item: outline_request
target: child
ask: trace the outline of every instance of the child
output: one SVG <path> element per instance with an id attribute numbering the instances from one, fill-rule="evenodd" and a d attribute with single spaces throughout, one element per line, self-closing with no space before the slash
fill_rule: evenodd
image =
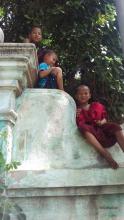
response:
<path id="1" fill-rule="evenodd" d="M 77 88 L 75 98 L 77 102 L 77 115 L 76 119 L 77 121 L 77 125 L 80 131 L 89 143 L 106 159 L 109 164 L 113 169 L 117 169 L 119 166 L 116 161 L 112 158 L 111 154 L 108 152 L 106 148 L 113 146 L 117 141 L 118 143 L 124 152 L 124 135 L 121 128 L 118 124 L 109 122 L 107 122 L 107 114 L 104 106 L 98 102 L 94 102 L 90 103 L 89 102 L 91 95 L 89 87 L 85 85 L 82 85 Z"/>
<path id="2" fill-rule="evenodd" d="M 40 44 L 42 40 L 42 31 L 40 26 L 37 26 L 35 25 L 31 27 L 29 31 L 28 36 L 25 40 L 24 38 L 24 43 L 34 43 L 37 49 L 38 62 L 40 63 L 40 61 L 42 58 L 43 54 L 46 49 L 46 48 L 41 46 Z"/>
<path id="3" fill-rule="evenodd" d="M 24 43 L 32 43 L 36 44 L 36 47 L 42 39 L 42 34 L 41 27 L 39 26 L 32 26 L 30 30 L 29 31 L 28 36 L 24 41 Z"/>
<path id="4" fill-rule="evenodd" d="M 63 82 L 62 71 L 60 67 L 55 67 L 56 61 L 57 61 L 57 57 L 56 53 L 52 50 L 46 50 L 43 55 L 43 61 L 39 66 L 39 79 L 38 86 L 41 88 L 56 88 L 56 87 L 61 90 L 64 90 L 63 86 Z"/>

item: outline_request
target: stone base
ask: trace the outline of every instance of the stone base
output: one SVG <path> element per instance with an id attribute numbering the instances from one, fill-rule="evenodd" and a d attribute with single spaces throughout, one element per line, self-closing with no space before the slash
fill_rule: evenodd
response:
<path id="1" fill-rule="evenodd" d="M 11 172 L 8 177 L 8 195 L 10 199 L 11 203 L 18 207 L 18 211 L 24 215 L 22 219 L 31 220 L 56 220 L 54 219 L 61 220 L 124 220 L 124 188 L 123 179 L 124 173 L 122 167 L 115 171 L 109 168 L 104 169 L 78 170 L 63 170 L 35 171 L 19 171 Z"/>
<path id="2" fill-rule="evenodd" d="M 27 89 L 23 92 L 22 96 L 17 99 L 16 106 L 16 110 L 18 117 L 13 130 L 13 147 L 12 156 L 13 160 L 20 161 L 21 165 L 17 170 L 9 173 L 6 181 L 8 186 L 8 196 L 12 205 L 10 210 L 11 220 L 21 219 L 22 220 L 107 220 L 124 220 L 124 172 L 123 168 L 112 170 L 104 159 L 90 146 L 86 142 L 80 134 L 76 126 L 75 117 L 76 107 L 73 99 L 66 93 L 58 90 L 32 89 Z M 114 146 L 113 148 L 109 149 L 114 159 L 123 167 L 124 155 L 118 146 Z"/>

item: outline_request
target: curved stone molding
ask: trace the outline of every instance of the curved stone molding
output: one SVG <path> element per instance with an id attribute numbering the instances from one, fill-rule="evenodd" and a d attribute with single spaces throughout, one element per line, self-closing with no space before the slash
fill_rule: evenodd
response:
<path id="1" fill-rule="evenodd" d="M 104 168 L 108 166 L 105 160 L 100 157 L 92 147 L 87 144 L 80 134 L 77 128 L 75 118 L 76 114 L 76 106 L 74 100 L 66 93 L 59 90 L 47 89 L 26 89 L 21 96 L 17 99 L 16 106 L 16 111 L 18 114 L 18 118 L 14 127 L 13 132 L 13 151 L 12 156 L 13 160 L 21 161 L 21 166 L 17 169 L 24 170 L 38 170 L 61 169 L 85 169 Z M 123 154 L 120 149 L 118 147 L 110 149 L 110 150 L 119 163 L 123 162 Z"/>
<path id="2" fill-rule="evenodd" d="M 0 149 L 4 154 L 5 160 L 6 158 L 7 162 L 11 161 L 12 139 L 13 139 L 12 134 L 13 125 L 14 125 L 17 118 L 17 114 L 15 110 L 15 107 L 16 97 L 22 94 L 23 90 L 27 88 L 30 88 L 34 87 L 37 80 L 37 55 L 35 45 L 31 44 L 26 44 L 8 43 L 4 43 L 0 44 L 0 132 L 6 131 L 5 144 L 3 139 L 0 145 Z"/>
<path id="3" fill-rule="evenodd" d="M 0 44 L 0 80 L 18 80 L 19 85 L 23 88 L 30 87 L 28 88 L 34 87 L 35 84 L 37 79 L 37 58 L 36 49 L 34 44 L 27 44 L 19 43 L 21 44 L 13 43 L 2 43 L 4 44 Z"/>

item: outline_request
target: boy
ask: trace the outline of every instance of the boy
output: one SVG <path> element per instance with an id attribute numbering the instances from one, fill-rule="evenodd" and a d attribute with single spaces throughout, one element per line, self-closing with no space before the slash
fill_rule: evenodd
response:
<path id="1" fill-rule="evenodd" d="M 28 36 L 29 37 L 25 38 L 24 43 L 34 43 L 37 49 L 38 62 L 40 63 L 42 59 L 43 54 L 46 49 L 45 47 L 40 46 L 40 44 L 42 40 L 42 32 L 41 27 L 36 25 L 36 27 L 34 24 L 34 27 L 33 25 L 29 31 Z"/>

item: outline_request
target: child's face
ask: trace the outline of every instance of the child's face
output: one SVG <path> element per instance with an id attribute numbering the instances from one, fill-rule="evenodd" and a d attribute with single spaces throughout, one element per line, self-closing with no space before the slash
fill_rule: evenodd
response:
<path id="1" fill-rule="evenodd" d="M 44 63 L 45 61 L 48 65 L 52 66 L 55 66 L 55 64 L 57 60 L 56 54 L 52 53 L 53 54 L 46 54 L 44 58 Z"/>
<path id="2" fill-rule="evenodd" d="M 91 97 L 90 91 L 88 87 L 86 86 L 81 86 L 78 90 L 76 96 L 76 100 L 77 100 L 79 105 L 87 104 L 89 100 Z"/>
<path id="3" fill-rule="evenodd" d="M 42 40 L 42 36 L 41 29 L 37 27 L 34 27 L 29 35 L 29 38 L 32 43 L 38 43 Z"/>

